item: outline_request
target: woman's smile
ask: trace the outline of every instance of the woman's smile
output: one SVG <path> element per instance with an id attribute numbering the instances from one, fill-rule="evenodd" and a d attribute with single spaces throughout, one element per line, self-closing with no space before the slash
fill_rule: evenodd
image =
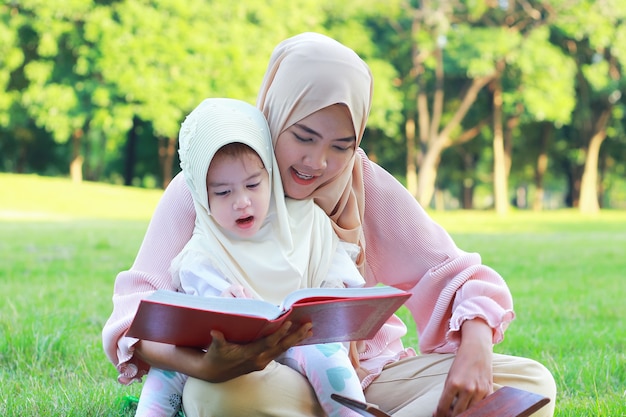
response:
<path id="1" fill-rule="evenodd" d="M 294 181 L 302 185 L 309 185 L 313 182 L 314 182 L 317 177 L 313 175 L 309 175 L 302 172 L 292 167 L 291 170 Z"/>

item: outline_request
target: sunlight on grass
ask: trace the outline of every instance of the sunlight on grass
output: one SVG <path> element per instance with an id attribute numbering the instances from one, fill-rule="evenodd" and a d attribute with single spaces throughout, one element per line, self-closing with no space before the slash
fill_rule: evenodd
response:
<path id="1" fill-rule="evenodd" d="M 69 180 L 0 174 L 0 290 L 6 296 L 0 306 L 0 416 L 131 416 L 121 405 L 125 395 L 138 395 L 141 385 L 121 386 L 116 381 L 116 371 L 102 352 L 101 329 L 111 310 L 111 299 L 115 274 L 131 266 L 161 191 L 86 183 L 78 186 Z M 626 416 L 626 286 L 623 279 L 626 268 L 626 212 L 613 211 L 586 218 L 572 209 L 546 213 L 514 212 L 502 219 L 491 212 L 432 212 L 433 217 L 451 232 L 460 248 L 481 254 L 483 261 L 502 274 L 513 293 L 517 317 L 508 330 L 504 342 L 494 348 L 498 352 L 530 357 L 542 361 L 553 373 L 558 385 L 557 416 Z M 404 342 L 408 345 L 417 346 L 417 337 L 407 310 L 403 308 L 399 312 L 411 329 Z"/>
<path id="2" fill-rule="evenodd" d="M 626 211 L 606 210 L 594 215 L 581 214 L 577 209 L 565 209 L 541 212 L 525 211 L 512 209 L 505 217 L 496 215 L 491 211 L 455 211 L 439 212 L 433 211 L 428 213 L 449 232 L 454 235 L 470 233 L 484 235 L 484 234 L 537 233 L 575 232 L 578 234 L 585 231 L 596 232 L 626 232 Z"/>
<path id="3" fill-rule="evenodd" d="M 145 220 L 149 218 L 162 194 L 162 190 L 152 190 L 130 187 L 124 187 L 100 183 L 85 182 L 76 184 L 65 178 L 44 177 L 33 175 L 17 175 L 0 173 L 0 219 L 16 220 L 62 220 L 84 218 L 130 220 Z"/>

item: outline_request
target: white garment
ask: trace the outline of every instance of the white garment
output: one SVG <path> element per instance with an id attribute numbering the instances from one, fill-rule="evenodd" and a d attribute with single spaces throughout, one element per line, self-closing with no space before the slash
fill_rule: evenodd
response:
<path id="1" fill-rule="evenodd" d="M 222 295 L 232 284 L 206 259 L 199 256 L 189 256 L 179 270 L 180 278 L 180 290 L 185 293 L 206 297 Z M 364 285 L 364 280 L 355 267 L 354 262 L 360 250 L 357 245 L 345 242 L 339 242 L 326 278 L 319 287 L 359 287 Z"/>

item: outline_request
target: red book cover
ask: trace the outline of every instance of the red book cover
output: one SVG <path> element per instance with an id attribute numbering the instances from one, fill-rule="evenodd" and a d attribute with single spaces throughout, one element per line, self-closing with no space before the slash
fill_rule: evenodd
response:
<path id="1" fill-rule="evenodd" d="M 392 287 L 378 286 L 365 288 L 319 288 L 298 290 L 286 298 L 282 306 L 276 306 L 264 301 L 238 298 L 200 297 L 175 292 L 159 290 L 141 302 L 134 319 L 126 335 L 135 338 L 183 346 L 205 348 L 211 343 L 210 331 L 214 329 L 224 333 L 226 340 L 235 343 L 247 343 L 270 334 L 288 319 L 297 325 L 309 322 L 313 323 L 313 336 L 303 343 L 310 344 L 370 339 L 396 310 L 410 297 L 409 293 Z"/>
<path id="2" fill-rule="evenodd" d="M 527 391 L 508 386 L 504 386 L 477 403 L 473 404 L 470 408 L 458 415 L 458 417 L 485 417 L 489 416 L 506 417 L 528 417 L 551 401 L 547 397 Z M 359 401 L 333 393 L 331 398 L 363 416 L 370 417 L 391 417 L 390 415 L 380 410 L 376 405 Z"/>

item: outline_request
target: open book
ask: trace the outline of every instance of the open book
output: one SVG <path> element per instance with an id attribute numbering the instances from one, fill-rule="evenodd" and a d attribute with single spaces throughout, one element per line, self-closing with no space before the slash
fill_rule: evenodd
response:
<path id="1" fill-rule="evenodd" d="M 298 290 L 292 293 L 278 306 L 261 300 L 237 298 L 204 297 L 169 291 L 159 290 L 140 302 L 136 315 L 126 335 L 130 337 L 183 346 L 205 348 L 211 343 L 210 331 L 214 329 L 223 333 L 227 341 L 234 343 L 247 343 L 273 333 L 286 321 L 291 321 L 295 326 L 309 322 L 313 323 L 313 336 L 305 340 L 302 344 L 310 344 L 371 339 L 386 321 L 411 295 L 407 292 L 386 286 L 362 288 L 315 288 Z"/>

